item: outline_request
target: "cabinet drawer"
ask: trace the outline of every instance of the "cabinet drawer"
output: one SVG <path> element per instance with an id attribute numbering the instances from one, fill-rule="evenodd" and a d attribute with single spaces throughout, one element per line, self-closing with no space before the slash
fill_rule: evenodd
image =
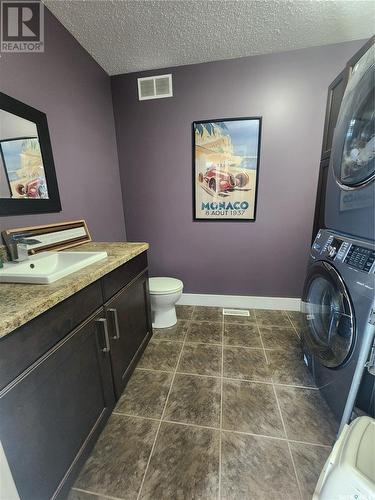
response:
<path id="1" fill-rule="evenodd" d="M 119 290 L 125 286 L 138 275 L 147 268 L 147 252 L 144 252 L 121 266 L 102 278 L 103 296 L 105 302 L 115 295 Z"/>
<path id="2" fill-rule="evenodd" d="M 87 318 L 102 305 L 101 283 L 97 281 L 57 305 L 4 337 L 0 342 L 0 390 L 21 373 L 40 357 Z"/>

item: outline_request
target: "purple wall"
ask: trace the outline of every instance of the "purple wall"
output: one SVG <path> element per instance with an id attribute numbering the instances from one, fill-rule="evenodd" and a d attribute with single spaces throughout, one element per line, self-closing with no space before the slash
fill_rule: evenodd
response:
<path id="1" fill-rule="evenodd" d="M 0 63 L 0 91 L 20 100 L 46 113 L 47 115 L 63 211 L 57 214 L 0 217 L 0 230 L 7 228 L 85 218 L 94 238 L 101 241 L 125 240 L 125 230 L 118 162 L 109 77 L 46 8 L 45 10 L 45 52 L 41 54 L 1 54 Z"/>
<path id="2" fill-rule="evenodd" d="M 166 69 L 138 74 L 121 75 L 111 78 L 127 232 L 129 239 L 151 242 L 151 275 L 166 275 L 180 277 L 185 282 L 185 292 L 290 297 L 300 297 L 310 243 L 323 128 L 327 87 L 363 43 L 359 41 L 289 52 Z M 192 221 L 192 168 L 191 123 L 195 120 L 259 115 L 263 117 L 257 220 L 253 223 L 213 223 Z M 138 102 L 136 77 L 162 73 L 173 72 L 174 98 Z"/>

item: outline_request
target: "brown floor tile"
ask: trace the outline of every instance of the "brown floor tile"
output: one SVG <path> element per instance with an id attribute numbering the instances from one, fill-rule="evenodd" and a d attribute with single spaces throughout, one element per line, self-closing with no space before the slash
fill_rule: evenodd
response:
<path id="1" fill-rule="evenodd" d="M 211 343 L 222 344 L 222 324 L 223 323 L 219 322 L 192 321 L 191 320 L 186 338 L 186 342 L 194 342 Z"/>
<path id="2" fill-rule="evenodd" d="M 303 315 L 301 312 L 295 311 L 286 311 L 286 313 L 293 325 L 297 330 L 298 331 L 299 331 L 302 325 Z"/>
<path id="3" fill-rule="evenodd" d="M 222 321 L 223 316 L 222 312 L 222 308 L 214 307 L 199 306 L 195 306 L 192 319 L 195 321 Z"/>
<path id="4" fill-rule="evenodd" d="M 206 344 L 185 344 L 183 350 L 177 370 L 178 372 L 193 373 L 204 375 L 221 376 L 221 346 L 210 345 Z"/>
<path id="5" fill-rule="evenodd" d="M 261 434 L 277 437 L 285 437 L 276 399 L 272 385 L 268 384 L 256 383 L 241 381 L 224 380 L 223 385 L 223 428 L 230 430 Z"/>
<path id="6" fill-rule="evenodd" d="M 178 343 L 166 341 L 161 341 L 152 339 L 149 343 L 137 366 L 143 368 L 159 370 L 174 371 L 176 366 L 179 354 L 182 348 L 183 343 Z"/>
<path id="7" fill-rule="evenodd" d="M 282 499 L 299 500 L 299 492 L 288 447 L 285 441 L 260 437 L 222 432 L 222 464 L 221 495 L 222 500 L 278 500 Z"/>
<path id="8" fill-rule="evenodd" d="M 220 379 L 189 375 L 181 375 L 177 374 L 174 380 L 172 389 L 169 397 L 164 419 L 169 420 L 213 427 L 218 427 L 220 420 L 220 403 L 221 383 Z"/>
<path id="9" fill-rule="evenodd" d="M 153 454 L 148 469 L 140 497 L 144 500 L 165 500 L 169 499 L 184 500 L 212 500 L 217 498 L 218 492 L 219 450 L 219 431 L 176 424 L 162 423 Z"/>
<path id="10" fill-rule="evenodd" d="M 151 371 L 145 371 L 136 369 L 132 375 L 128 384 L 124 392 L 118 402 L 115 411 L 125 413 L 136 416 L 140 416 L 156 418 L 160 418 L 162 413 L 172 379 L 172 373 L 157 372 Z"/>
<path id="11" fill-rule="evenodd" d="M 320 474 L 331 450 L 330 448 L 312 445 L 307 445 L 299 443 L 295 443 L 291 442 L 290 445 L 296 469 L 304 500 L 311 500 Z"/>
<path id="12" fill-rule="evenodd" d="M 183 341 L 188 330 L 189 322 L 185 320 L 178 320 L 177 324 L 169 328 L 157 329 L 153 328 L 153 339 L 160 340 L 180 341 L 181 342 Z"/>
<path id="13" fill-rule="evenodd" d="M 262 346 L 258 328 L 255 322 L 245 324 L 229 324 L 225 323 L 224 328 L 224 344 L 229 345 L 238 346 L 253 347 L 257 347 L 261 348 Z"/>
<path id="14" fill-rule="evenodd" d="M 282 327 L 264 326 L 260 326 L 259 328 L 263 343 L 264 347 L 267 349 L 281 349 L 289 351 L 292 350 L 300 350 L 300 341 L 293 327 Z"/>
<path id="15" fill-rule="evenodd" d="M 271 326 L 280 326 L 278 327 L 286 326 L 290 326 L 290 322 L 285 312 L 280 310 L 264 310 L 256 309 L 255 314 L 258 325 Z"/>
<path id="16" fill-rule="evenodd" d="M 246 379 L 254 381 L 270 381 L 271 379 L 268 366 L 266 362 L 266 359 L 262 349 L 253 349 L 238 347 L 224 347 L 224 376 L 229 378 Z"/>
<path id="17" fill-rule="evenodd" d="M 289 352 L 285 350 L 267 350 L 267 356 L 271 375 L 274 382 L 275 383 L 290 385 L 296 385 L 308 387 L 316 387 L 314 381 L 303 360 L 303 354 L 301 350 L 290 350 Z"/>
<path id="18" fill-rule="evenodd" d="M 137 496 L 146 467 L 159 422 L 118 415 L 112 415 L 109 420 L 92 453 L 86 462 L 74 486 L 101 495 L 106 495 L 128 500 L 134 500 Z"/>
<path id="19" fill-rule="evenodd" d="M 335 438 L 337 424 L 330 410 L 317 389 L 305 389 L 289 387 L 275 386 L 284 421 L 286 427 L 287 437 L 294 440 L 308 442 L 316 444 L 332 445 Z"/>
<path id="20" fill-rule="evenodd" d="M 176 310 L 177 318 L 179 319 L 190 320 L 192 316 L 194 308 L 194 306 L 180 305 L 176 305 Z"/>

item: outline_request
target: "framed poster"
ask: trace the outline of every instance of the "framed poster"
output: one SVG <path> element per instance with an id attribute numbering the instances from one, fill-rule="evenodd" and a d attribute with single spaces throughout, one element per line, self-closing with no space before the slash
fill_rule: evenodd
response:
<path id="1" fill-rule="evenodd" d="M 193 122 L 193 217 L 195 221 L 255 221 L 256 215 L 257 188 L 258 184 L 261 131 L 261 117 L 247 117 L 245 118 L 234 118 Z"/>

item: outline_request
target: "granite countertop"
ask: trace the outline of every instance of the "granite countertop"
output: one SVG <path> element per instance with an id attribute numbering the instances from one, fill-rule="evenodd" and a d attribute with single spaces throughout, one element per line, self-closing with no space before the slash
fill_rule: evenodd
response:
<path id="1" fill-rule="evenodd" d="M 104 251 L 108 252 L 108 258 L 86 267 L 79 271 L 48 285 L 0 283 L 0 338 L 26 323 L 105 275 L 150 248 L 147 243 L 103 243 L 89 242 L 68 250 L 73 251 Z"/>

